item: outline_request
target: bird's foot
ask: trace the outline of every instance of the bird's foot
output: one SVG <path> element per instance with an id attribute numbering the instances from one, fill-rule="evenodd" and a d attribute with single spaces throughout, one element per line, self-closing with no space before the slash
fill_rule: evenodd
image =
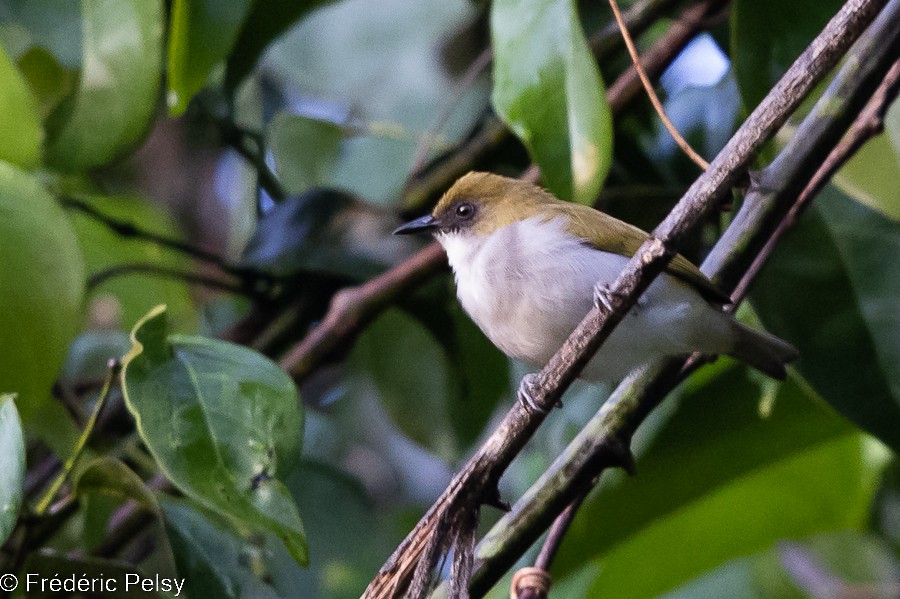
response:
<path id="1" fill-rule="evenodd" d="M 612 302 L 613 296 L 616 295 L 611 289 L 609 285 L 601 283 L 597 283 L 593 289 L 593 302 L 595 307 L 600 308 L 601 306 L 609 312 L 613 312 Z"/>
<path id="2" fill-rule="evenodd" d="M 619 295 L 611 290 L 609 285 L 598 283 L 593 288 L 593 306 L 597 308 L 603 307 L 609 313 L 613 312 L 612 301 L 613 296 Z M 639 313 L 640 309 L 644 307 L 645 301 L 643 297 L 639 297 L 628 313 L 635 316 Z"/>
<path id="3" fill-rule="evenodd" d="M 550 412 L 538 404 L 534 398 L 536 390 L 538 386 L 538 375 L 535 373 L 528 373 L 521 380 L 517 393 L 517 397 L 526 409 L 534 413 L 546 415 Z"/>

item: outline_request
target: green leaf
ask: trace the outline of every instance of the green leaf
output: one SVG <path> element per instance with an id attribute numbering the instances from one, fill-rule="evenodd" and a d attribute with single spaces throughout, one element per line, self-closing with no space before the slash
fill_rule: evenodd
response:
<path id="1" fill-rule="evenodd" d="M 852 421 L 895 449 L 900 449 L 900 315 L 896 301 L 900 294 L 900 224 L 851 200 L 833 188 L 828 188 L 820 195 L 769 261 L 751 295 L 753 304 L 768 329 L 795 344 L 802 354 L 797 366 L 826 401 Z"/>
<path id="2" fill-rule="evenodd" d="M 227 57 L 251 8 L 252 0 L 175 0 L 172 8 L 168 49 L 168 91 L 167 98 L 170 114 L 174 116 L 182 114 L 193 97 L 205 84 L 212 69 Z"/>
<path id="3" fill-rule="evenodd" d="M 0 45 L 0 107 L 0 138 L 3 142 L 0 146 L 0 159 L 25 168 L 36 166 L 40 158 L 40 150 L 42 131 L 36 106 L 36 101 L 20 73 Z"/>
<path id="4" fill-rule="evenodd" d="M 267 136 L 268 145 L 274 157 L 276 173 L 288 194 L 300 194 L 314 187 L 324 186 L 330 181 L 336 161 L 339 155 L 343 132 L 342 128 L 334 123 L 281 112 L 274 117 L 268 125 Z"/>
<path id="5" fill-rule="evenodd" d="M 459 398 L 458 382 L 453 377 L 447 353 L 431 334 L 416 321 L 397 309 L 388 311 L 375 321 L 359 339 L 350 357 L 350 363 L 356 375 L 351 393 L 358 396 L 375 392 L 393 421 L 408 437 L 445 458 L 454 459 L 458 457 L 460 448 L 449 414 L 450 404 Z"/>
<path id="6" fill-rule="evenodd" d="M 296 561 L 305 565 L 307 558 L 306 538 L 296 505 L 279 477 L 299 455 L 303 420 L 294 383 L 276 364 L 250 349 L 216 340 L 184 336 L 168 336 L 164 306 L 153 310 L 132 330 L 132 349 L 123 361 L 122 384 L 127 406 L 135 418 L 141 437 L 164 473 L 186 495 L 204 507 L 256 530 L 276 533 Z"/>
<path id="7" fill-rule="evenodd" d="M 26 52 L 18 61 L 19 69 L 35 97 L 35 101 L 41 120 L 47 118 L 72 92 L 78 84 L 77 71 L 64 69 L 51 53 L 40 47 L 35 47 Z M 43 144 L 43 136 L 38 144 Z"/>
<path id="8" fill-rule="evenodd" d="M 228 58 L 226 80 L 226 86 L 233 91 L 254 67 L 268 45 L 309 12 L 333 2 L 335 0 L 255 0 L 233 49 Z"/>
<path id="9" fill-rule="evenodd" d="M 163 505 L 170 541 L 174 551 L 179 572 L 185 577 L 186 591 L 189 597 L 211 597 L 232 598 L 251 597 L 265 599 L 278 597 L 271 587 L 256 576 L 248 564 L 253 558 L 253 547 L 248 541 L 232 533 L 184 502 L 165 500 Z"/>
<path id="10" fill-rule="evenodd" d="M 13 394 L 0 394 L 0 546 L 4 543 L 11 533 L 15 526 L 23 496 L 25 468 L 25 443 L 20 419 L 15 406 Z"/>
<path id="11" fill-rule="evenodd" d="M 105 327 L 126 330 L 153 307 L 162 302 L 167 305 L 172 325 L 179 332 L 195 332 L 197 327 L 196 307 L 188 285 L 183 281 L 144 274 L 133 273 L 111 278 L 93 287 L 87 296 L 95 312 L 94 319 Z M 78 239 L 89 276 L 122 264 L 139 263 L 190 272 L 191 262 L 183 253 L 165 249 L 144 239 L 119 235 L 104 224 L 76 209 L 67 210 Z M 183 233 L 169 216 L 145 199 L 125 196 L 78 196 L 105 216 L 128 223 L 142 230 L 168 238 L 183 239 Z"/>
<path id="12" fill-rule="evenodd" d="M 50 392 L 64 359 L 69 341 L 74 337 L 81 318 L 82 297 L 84 286 L 84 266 L 75 236 L 62 209 L 34 178 L 6 163 L 0 162 L 0 257 L 0 330 L 7 341 L 0 351 L 0 390 L 19 393 L 18 407 L 26 426 L 50 397 Z"/>
<path id="13" fill-rule="evenodd" d="M 45 156 L 48 163 L 62 170 L 71 171 L 83 170 L 108 163 L 142 139 L 154 114 L 160 84 L 164 9 L 162 0 L 82 0 L 83 40 L 82 70 L 78 90 L 50 119 Z"/>
<path id="14" fill-rule="evenodd" d="M 885 126 L 886 132 L 868 141 L 836 174 L 834 181 L 839 188 L 857 200 L 895 220 L 900 220 L 900 145 L 900 103 L 895 102 L 885 117 Z"/>
<path id="15" fill-rule="evenodd" d="M 494 53 L 494 75 L 493 104 L 497 112 L 529 149 L 534 160 L 540 166 L 543 182 L 561 198 L 589 204 L 595 200 L 611 163 L 612 143 L 611 113 L 606 100 L 604 86 L 594 59 L 587 45 L 573 0 L 498 0 L 491 4 L 491 30 Z"/>
<path id="16" fill-rule="evenodd" d="M 745 108 L 750 111 L 759 103 L 795 60 L 843 5 L 843 0 L 793 0 L 786 2 L 779 0 L 735 0 L 730 11 L 731 25 L 730 52 Z"/>
<path id="17" fill-rule="evenodd" d="M 122 500 L 131 499 L 138 503 L 141 507 L 161 516 L 160 508 L 155 496 L 140 477 L 130 468 L 119 460 L 108 456 L 103 456 L 94 460 L 83 469 L 76 480 L 74 490 L 77 495 L 92 494 L 98 494 Z"/>
<path id="18" fill-rule="evenodd" d="M 726 366 L 709 380 L 695 379 L 675 407 L 675 412 L 638 458 L 638 477 L 611 477 L 597 495 L 584 504 L 567 536 L 556 564 L 562 574 L 573 570 L 594 556 L 601 569 L 588 596 L 642 597 L 657 596 L 728 560 L 765 549 L 777 540 L 849 527 L 858 527 L 864 522 L 880 464 L 865 460 L 862 437 L 819 401 L 801 382 L 790 378 L 779 391 L 770 416 L 759 416 L 760 394 L 744 367 Z"/>

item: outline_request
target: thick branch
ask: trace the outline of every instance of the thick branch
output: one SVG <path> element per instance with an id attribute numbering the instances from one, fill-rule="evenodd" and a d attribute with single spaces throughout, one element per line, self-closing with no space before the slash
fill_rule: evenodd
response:
<path id="1" fill-rule="evenodd" d="M 797 143 L 788 144 L 773 163 L 765 169 L 764 176 L 776 186 L 769 191 L 774 212 L 782 215 L 782 221 L 774 225 L 767 219 L 760 219 L 751 193 L 730 228 L 777 240 L 793 220 L 798 205 L 806 205 L 841 163 L 846 161 L 864 141 L 877 133 L 884 112 L 896 95 L 900 68 L 896 65 L 884 76 L 896 52 L 900 33 L 890 27 L 891 19 L 900 17 L 900 2 L 895 1 L 853 50 L 837 77 L 798 130 L 795 137 L 808 133 Z M 621 438 L 621 424 L 636 419 L 642 420 L 683 377 L 701 363 L 695 358 L 688 361 L 673 359 L 634 375 L 624 382 L 551 467 L 486 536 L 476 552 L 481 563 L 475 574 L 472 590 L 477 597 L 491 587 L 525 549 L 532 544 L 561 509 L 582 497 L 586 486 L 594 483 L 605 468 L 603 454 L 609 438 Z M 763 259 L 771 254 L 775 242 L 768 243 L 759 251 L 744 245 L 727 245 L 736 238 L 725 235 L 702 267 L 708 275 L 736 271 L 736 265 L 748 263 L 748 258 Z M 823 119 L 845 124 L 857 114 L 857 109 L 870 95 L 872 99 L 824 164 L 819 165 L 818 152 L 824 145 L 836 143 L 841 135 L 837 127 L 823 126 Z M 757 269 L 752 268 L 744 274 L 731 298 L 736 302 L 740 300 Z M 809 182 L 795 202 L 797 177 Z M 873 96 L 872 88 L 883 75 L 884 80 Z M 860 69 L 858 59 L 866 57 L 865 65 Z M 809 125 L 813 123 L 820 124 L 813 132 Z"/>
<path id="2" fill-rule="evenodd" d="M 609 294 L 610 308 L 598 307 L 591 311 L 537 377 L 530 394 L 536 405 L 549 411 L 631 306 L 676 253 L 677 245 L 689 231 L 715 209 L 739 179 L 757 152 L 774 134 L 803 99 L 836 63 L 884 5 L 884 0 L 850 0 L 830 22 L 750 116 L 706 171 L 691 187 L 675 208 L 642 246 L 614 283 Z M 545 413 L 529 411 L 522 402 L 516 402 L 499 426 L 457 476 L 412 532 L 397 549 L 367 589 L 365 597 L 389 597 L 405 587 L 410 575 L 427 547 L 436 525 L 452 521 L 451 511 L 471 508 L 471 501 L 491 501 L 496 482 L 545 417 Z M 617 435 L 605 437 L 605 449 L 600 453 L 601 467 L 629 464 L 628 444 L 635 429 L 645 416 L 647 407 L 613 402 L 606 408 Z"/>

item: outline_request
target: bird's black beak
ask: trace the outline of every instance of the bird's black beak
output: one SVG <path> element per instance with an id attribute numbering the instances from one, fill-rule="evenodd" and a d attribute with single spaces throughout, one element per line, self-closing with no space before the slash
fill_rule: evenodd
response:
<path id="1" fill-rule="evenodd" d="M 426 215 L 402 225 L 392 232 L 395 235 L 403 235 L 430 232 L 438 228 L 438 222 L 430 215 Z"/>

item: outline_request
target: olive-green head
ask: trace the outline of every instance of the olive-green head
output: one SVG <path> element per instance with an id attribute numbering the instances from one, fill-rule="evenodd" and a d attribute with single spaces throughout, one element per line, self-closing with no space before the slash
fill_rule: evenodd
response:
<path id="1" fill-rule="evenodd" d="M 548 206 L 562 203 L 551 194 L 528 182 L 484 172 L 470 172 L 462 177 L 446 192 L 430 214 L 410 222 L 395 230 L 394 234 L 406 234 L 423 232 L 442 233 L 459 233 L 464 232 L 480 236 L 486 236 L 503 227 L 518 221 L 542 214 Z"/>

